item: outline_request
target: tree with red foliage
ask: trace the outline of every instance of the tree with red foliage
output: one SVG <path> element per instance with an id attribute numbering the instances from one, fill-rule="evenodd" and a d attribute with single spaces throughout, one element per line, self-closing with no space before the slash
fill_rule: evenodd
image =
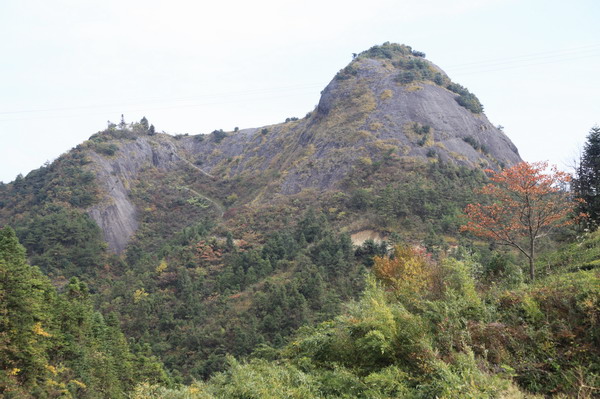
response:
<path id="1" fill-rule="evenodd" d="M 483 187 L 479 192 L 490 198 L 492 204 L 469 204 L 465 210 L 469 222 L 461 227 L 461 231 L 469 231 L 480 237 L 494 239 L 501 243 L 515 247 L 529 259 L 529 271 L 531 282 L 536 278 L 534 264 L 536 253 L 536 241 L 540 238 L 548 235 L 553 229 L 573 223 L 575 219 L 567 217 L 575 211 L 577 201 L 571 198 L 564 188 L 571 179 L 570 175 L 559 170 L 554 166 L 549 169 L 547 162 L 538 162 L 532 163 L 523 162 L 497 173 L 491 170 L 485 171 L 491 174 L 490 180 L 494 182 Z"/>

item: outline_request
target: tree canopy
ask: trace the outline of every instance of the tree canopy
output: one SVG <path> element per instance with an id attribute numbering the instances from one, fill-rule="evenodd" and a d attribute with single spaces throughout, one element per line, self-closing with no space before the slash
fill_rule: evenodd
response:
<path id="1" fill-rule="evenodd" d="M 589 132 L 579 164 L 576 169 L 576 175 L 573 184 L 573 189 L 577 196 L 583 199 L 579 207 L 581 211 L 587 213 L 589 226 L 593 229 L 597 229 L 600 218 L 600 126 L 594 126 Z"/>
<path id="2" fill-rule="evenodd" d="M 571 178 L 569 174 L 559 171 L 554 165 L 548 172 L 548 164 L 544 162 L 527 163 L 523 162 L 497 173 L 490 170 L 492 182 L 479 191 L 489 199 L 489 203 L 483 204 L 479 203 L 469 204 L 465 210 L 469 221 L 460 228 L 481 237 L 496 240 L 501 243 L 515 247 L 529 259 L 529 272 L 531 280 L 535 280 L 535 270 L 534 266 L 536 242 L 539 238 L 546 236 L 555 228 L 573 223 L 573 219 L 567 217 L 575 211 L 576 203 L 564 189 Z"/>

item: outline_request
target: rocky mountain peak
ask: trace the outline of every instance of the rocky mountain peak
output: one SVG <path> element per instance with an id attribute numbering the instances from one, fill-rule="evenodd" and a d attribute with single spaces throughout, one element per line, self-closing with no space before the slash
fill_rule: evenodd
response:
<path id="1" fill-rule="evenodd" d="M 306 189 L 322 192 L 334 189 L 343 190 L 343 183 L 354 171 L 376 165 L 384 159 L 392 159 L 412 165 L 439 162 L 477 168 L 499 169 L 520 162 L 518 151 L 506 135 L 488 121 L 476 96 L 454 82 L 438 67 L 424 58 L 424 54 L 404 45 L 385 43 L 356 55 L 351 62 L 336 75 L 323 91 L 317 108 L 302 119 L 293 118 L 279 124 L 227 132 L 216 130 L 209 134 L 195 136 L 156 134 L 146 120 L 126 126 L 114 125 L 94 135 L 78 149 L 88 162 L 84 168 L 96 177 L 96 185 L 101 193 L 98 200 L 86 210 L 102 230 L 109 247 L 116 252 L 122 251 L 143 223 L 143 212 L 153 219 L 143 206 L 152 209 L 154 205 L 140 200 L 134 189 L 144 184 L 159 192 L 163 185 L 177 181 L 178 196 L 185 197 L 181 206 L 194 205 L 199 212 L 212 212 L 211 217 L 221 217 L 225 211 L 224 200 L 238 185 L 253 186 L 252 190 L 242 194 L 246 203 L 259 204 L 273 201 L 278 196 L 294 195 Z M 192 189 L 184 180 L 194 180 L 203 190 Z"/>

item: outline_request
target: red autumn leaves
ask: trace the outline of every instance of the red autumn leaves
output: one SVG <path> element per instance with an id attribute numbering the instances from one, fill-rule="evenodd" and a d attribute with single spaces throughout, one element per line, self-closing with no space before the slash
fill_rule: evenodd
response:
<path id="1" fill-rule="evenodd" d="M 460 228 L 464 231 L 469 231 L 480 237 L 496 240 L 501 243 L 515 247 L 528 258 L 530 265 L 530 278 L 534 279 L 535 244 L 538 239 L 549 234 L 553 229 L 573 223 L 574 219 L 569 217 L 575 211 L 576 203 L 565 189 L 571 179 L 570 175 L 554 167 L 548 168 L 547 162 L 521 163 L 497 173 L 489 169 L 491 183 L 483 187 L 479 192 L 489 198 L 490 202 L 486 204 L 469 204 L 465 209 L 468 219 L 468 223 Z"/>

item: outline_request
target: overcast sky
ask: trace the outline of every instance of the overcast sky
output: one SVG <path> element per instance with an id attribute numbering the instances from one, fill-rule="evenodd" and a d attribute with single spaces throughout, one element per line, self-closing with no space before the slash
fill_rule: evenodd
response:
<path id="1" fill-rule="evenodd" d="M 11 182 L 19 172 L 25 174 L 70 149 L 124 114 L 127 123 L 146 116 L 159 132 L 197 134 L 219 129 L 255 127 L 284 121 L 288 117 L 302 117 L 317 104 L 321 91 L 354 54 L 387 41 L 408 44 L 446 71 L 452 79 L 476 94 L 484 105 L 486 114 L 493 124 L 502 125 L 526 161 L 548 160 L 564 168 L 575 158 L 590 128 L 600 122 L 600 0 L 369 0 L 240 1 L 126 0 L 0 0 L 0 181 Z"/>

